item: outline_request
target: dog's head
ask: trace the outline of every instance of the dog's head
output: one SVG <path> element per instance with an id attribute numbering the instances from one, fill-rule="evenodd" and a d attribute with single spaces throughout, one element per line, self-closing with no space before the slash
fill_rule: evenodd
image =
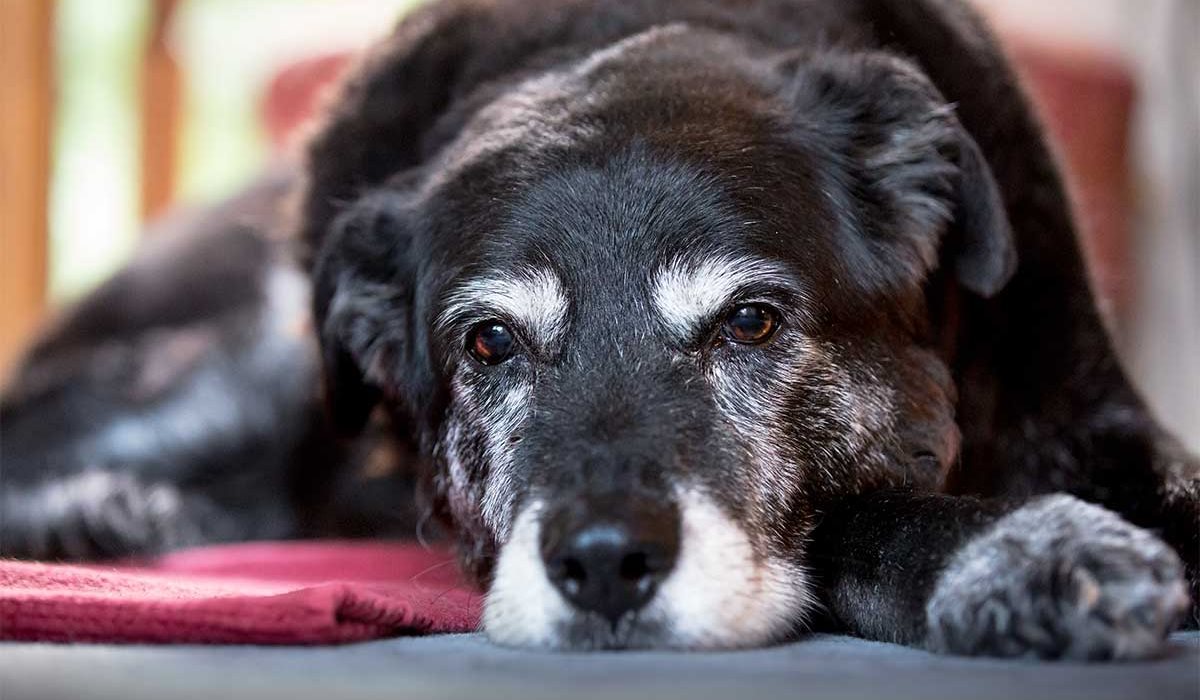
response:
<path id="1" fill-rule="evenodd" d="M 806 535 L 831 499 L 882 484 L 936 485 L 957 454 L 953 383 L 935 347 L 925 296 L 931 277 L 947 277 L 980 294 L 993 294 L 1012 272 L 1012 247 L 996 187 L 977 149 L 933 87 L 911 63 L 883 53 L 767 53 L 721 34 L 667 25 L 497 87 L 491 82 L 456 98 L 414 90 L 415 107 L 392 93 L 424 75 L 462 75 L 440 64 L 453 58 L 413 49 L 375 55 L 350 85 L 312 149 L 304 225 L 315 254 L 316 307 L 334 416 L 352 429 L 380 399 L 409 424 L 431 462 L 434 497 L 459 537 L 464 560 L 488 587 L 485 629 L 500 642 L 561 647 L 626 646 L 724 647 L 764 643 L 801 625 L 815 598 L 805 558 Z"/>

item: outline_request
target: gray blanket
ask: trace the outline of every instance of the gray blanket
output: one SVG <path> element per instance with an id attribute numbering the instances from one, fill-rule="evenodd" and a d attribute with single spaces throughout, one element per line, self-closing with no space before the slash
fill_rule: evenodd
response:
<path id="1" fill-rule="evenodd" d="M 942 657 L 893 645 L 823 635 L 768 649 L 720 653 L 627 652 L 580 654 L 539 653 L 496 648 L 476 634 L 396 639 L 339 647 L 305 648 L 0 644 L 0 699 L 13 700 L 32 698 L 111 698 L 115 700 L 249 697 L 328 700 L 434 698 L 516 698 L 522 700 L 606 697 L 651 698 L 843 698 L 882 697 L 919 700 L 946 698 L 1001 698 L 1005 700 L 1043 698 L 1194 700 L 1200 697 L 1200 632 L 1176 634 L 1170 655 L 1154 662 L 1117 664 L 1071 664 Z"/>

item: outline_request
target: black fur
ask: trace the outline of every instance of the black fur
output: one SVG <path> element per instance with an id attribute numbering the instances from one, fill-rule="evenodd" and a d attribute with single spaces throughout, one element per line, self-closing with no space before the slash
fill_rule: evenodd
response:
<path id="1" fill-rule="evenodd" d="M 966 7 L 948 0 L 733 1 L 446 0 L 423 7 L 362 59 L 332 103 L 310 147 L 296 199 L 295 239 L 275 240 L 273 214 L 239 227 L 219 215 L 179 253 L 147 257 L 83 303 L 34 348 L 3 402 L 5 464 L 3 552 L 20 556 L 96 557 L 215 539 L 369 531 L 408 491 L 380 505 L 334 501 L 377 444 L 390 444 L 422 482 L 422 501 L 458 539 L 465 567 L 487 584 L 504 536 L 483 506 L 495 462 L 485 417 L 462 408 L 461 392 L 487 397 L 536 376 L 536 417 L 506 435 L 518 466 L 504 496 L 509 510 L 531 500 L 633 488 L 666 500 L 680 479 L 705 485 L 766 552 L 812 568 L 831 622 L 861 635 L 958 652 L 1099 658 L 1153 653 L 1137 634 L 1159 641 L 1176 616 L 1174 555 L 1164 549 L 1144 561 L 1140 526 L 1158 531 L 1182 558 L 1195 598 L 1200 542 L 1200 466 L 1156 426 L 1119 367 L 1091 296 L 1061 180 L 1026 99 L 987 29 Z M 673 346 L 656 333 L 640 273 L 688 250 L 748 253 L 780 263 L 794 286 L 745 290 L 783 309 L 779 339 L 758 352 L 735 355 L 700 338 Z M 569 290 L 571 337 L 484 373 L 464 356 L 462 326 L 437 323 L 455 286 L 476 275 L 524 267 L 551 268 Z M 818 343 L 827 355 L 773 401 L 787 420 L 776 429 L 780 461 L 798 467 L 777 503 L 755 503 L 745 447 L 702 379 L 719 362 L 749 384 L 790 360 L 802 343 Z M 293 240 L 311 272 L 318 352 L 295 338 L 265 366 L 251 361 L 270 310 L 265 281 L 287 264 Z M 195 416 L 225 417 L 227 408 L 201 395 L 215 373 L 253 417 L 165 440 L 153 450 L 127 456 L 105 431 L 116 421 L 162 425 L 173 401 L 196 398 Z M 994 539 L 1029 557 L 1028 582 L 949 610 L 939 589 L 959 568 L 1000 563 L 962 560 Z M 1071 622 L 1050 612 L 1073 600 L 1036 573 L 1061 566 L 1085 572 L 1093 617 L 1124 616 L 1127 585 L 1166 601 L 1126 626 Z M 1095 514 L 1072 500 L 1052 501 L 1061 547 L 1004 530 L 1036 510 L 1032 496 L 1071 493 L 1123 515 L 1104 546 L 1081 540 Z M 894 397 L 882 426 L 868 431 L 837 403 L 860 389 Z M 95 474 L 72 512 L 39 512 L 42 490 Z M 127 396 L 174 346 L 190 348 L 153 393 Z M 998 605 L 1021 624 L 988 626 L 977 611 Z M 652 643 L 667 631 L 657 623 L 612 644 Z M 467 475 L 451 475 L 450 426 L 464 433 L 452 446 Z M 568 633 L 570 644 L 607 644 L 582 627 Z M 331 425 L 316 411 L 319 372 Z M 369 424 L 374 436 L 347 443 L 332 434 L 354 435 Z M 378 437 L 381 422 L 398 442 Z"/>

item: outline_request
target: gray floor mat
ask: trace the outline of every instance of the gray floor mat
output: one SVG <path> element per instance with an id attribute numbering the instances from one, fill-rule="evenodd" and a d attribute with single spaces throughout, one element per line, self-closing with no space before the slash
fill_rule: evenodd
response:
<path id="1" fill-rule="evenodd" d="M 1200 699 L 1200 632 L 1176 634 L 1170 655 L 1152 662 L 1109 664 L 1042 663 L 942 657 L 898 646 L 824 635 L 768 649 L 720 653 L 627 652 L 580 654 L 539 653 L 496 648 L 476 634 L 386 640 L 340 647 L 302 648 L 211 646 L 145 646 L 0 644 L 0 699 L 63 698 L 141 699 L 250 697 L 330 700 L 432 698 L 518 699 L 616 697 L 641 698 L 840 698 L 883 697 L 919 700 L 946 698 L 1060 698 Z"/>

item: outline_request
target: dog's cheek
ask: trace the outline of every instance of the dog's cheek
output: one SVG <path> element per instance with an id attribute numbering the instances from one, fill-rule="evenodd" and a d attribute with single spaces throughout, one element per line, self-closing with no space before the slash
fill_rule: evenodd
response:
<path id="1" fill-rule="evenodd" d="M 515 371 L 511 377 L 486 377 L 461 371 L 452 380 L 452 401 L 443 423 L 438 444 L 440 492 L 459 538 L 461 554 L 476 567 L 485 567 L 485 562 L 479 560 L 492 556 L 498 543 L 508 539 L 513 523 L 513 506 L 523 489 L 523 481 L 515 466 L 515 448 L 527 417 L 531 391 L 530 385 Z"/>
<path id="2" fill-rule="evenodd" d="M 834 346 L 829 346 L 822 381 L 806 385 L 805 391 L 795 393 L 796 401 L 807 405 L 796 410 L 796 415 L 824 415 L 824 420 L 807 420 L 793 424 L 801 444 L 825 443 L 824 456 L 825 473 L 815 480 L 813 472 L 806 472 L 813 506 L 819 507 L 822 501 L 844 497 L 872 489 L 902 486 L 935 490 L 957 456 L 960 437 L 954 417 L 954 384 L 948 369 L 936 356 L 924 349 L 896 344 L 865 341 L 855 344 L 856 352 L 836 355 Z"/>
<path id="3" fill-rule="evenodd" d="M 719 413 L 737 439 L 743 462 L 739 467 L 751 495 L 752 527 L 777 534 L 775 545 L 787 548 L 804 537 L 812 508 L 820 502 L 849 490 L 881 469 L 894 439 L 894 390 L 877 379 L 875 371 L 837 356 L 835 348 L 809 338 L 790 338 L 763 354 L 712 368 L 711 377 Z"/>
<path id="4" fill-rule="evenodd" d="M 455 411 L 445 420 L 442 437 L 439 441 L 438 448 L 443 474 L 443 495 L 452 516 L 459 523 L 481 520 L 478 507 L 477 489 L 470 475 L 475 470 L 467 466 L 480 462 L 479 450 L 465 439 L 466 427 Z"/>
<path id="5" fill-rule="evenodd" d="M 480 507 L 481 501 L 481 481 L 477 475 L 484 467 L 479 441 L 470 439 L 470 430 L 453 407 L 443 423 L 436 449 L 437 472 L 434 483 L 436 499 L 441 503 L 448 517 L 448 523 L 457 540 L 457 550 L 463 570 L 481 582 L 490 568 L 489 560 L 496 548 L 494 535 L 485 524 Z"/>
<path id="6" fill-rule="evenodd" d="M 732 474 L 721 474 L 722 478 L 731 478 L 738 483 L 736 491 L 748 502 L 738 504 L 749 511 L 753 527 L 783 509 L 790 501 L 800 475 L 801 463 L 793 458 L 797 447 L 789 442 L 786 426 L 788 419 L 779 398 L 791 389 L 792 378 L 800 373 L 807 362 L 804 347 L 798 347 L 787 367 L 773 366 L 768 359 L 761 357 L 733 357 L 727 361 L 714 363 L 707 373 L 722 424 L 713 433 L 729 435 L 729 450 L 732 454 Z"/>
<path id="7" fill-rule="evenodd" d="M 482 419 L 477 398 L 481 387 L 459 372 L 451 380 L 451 399 L 439 429 L 435 452 L 437 471 L 435 486 L 438 498 L 443 503 L 453 530 L 458 540 L 458 553 L 467 571 L 482 571 L 490 567 L 487 561 L 495 550 L 495 534 L 485 521 L 482 510 L 484 485 L 488 476 L 489 464 L 486 454 L 486 445 L 479 423 Z"/>
<path id="8" fill-rule="evenodd" d="M 830 500 L 846 496 L 887 482 L 902 442 L 897 433 L 897 407 L 900 397 L 894 385 L 888 379 L 887 365 L 869 350 L 853 355 L 841 352 L 835 344 L 822 344 L 817 347 L 806 371 L 786 396 L 790 443 L 799 447 L 795 457 L 807 466 L 802 472 L 800 489 L 808 496 L 808 507 L 819 509 Z"/>
<path id="9" fill-rule="evenodd" d="M 484 455 L 488 468 L 482 486 L 482 519 L 501 541 L 507 538 L 512 528 L 514 516 L 513 505 L 524 488 L 524 481 L 516 463 L 516 449 L 528 415 L 532 392 L 531 386 L 524 382 L 517 382 L 490 394 L 488 399 L 482 402 L 481 413 L 486 418 L 481 426 Z"/>

